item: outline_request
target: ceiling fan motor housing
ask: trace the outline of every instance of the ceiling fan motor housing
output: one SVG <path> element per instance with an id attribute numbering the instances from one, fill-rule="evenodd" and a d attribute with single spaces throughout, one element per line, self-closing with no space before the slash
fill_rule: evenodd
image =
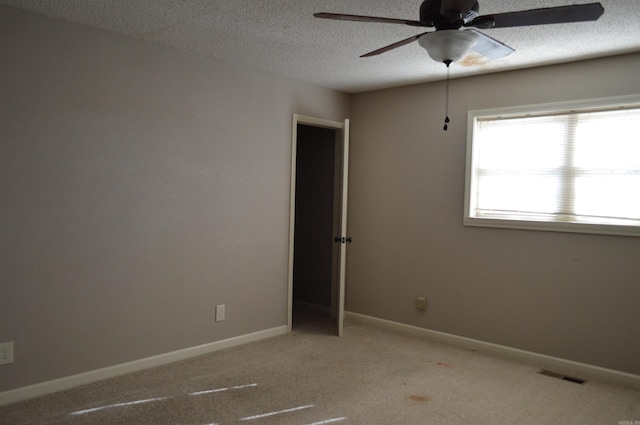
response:
<path id="1" fill-rule="evenodd" d="M 441 13 L 442 0 L 424 0 L 420 7 L 420 21 L 424 23 L 428 26 L 435 26 L 436 30 L 457 29 L 461 28 L 464 24 L 473 20 L 479 15 L 479 5 L 476 0 L 470 9 L 470 10 L 452 14 L 448 16 L 442 16 Z"/>

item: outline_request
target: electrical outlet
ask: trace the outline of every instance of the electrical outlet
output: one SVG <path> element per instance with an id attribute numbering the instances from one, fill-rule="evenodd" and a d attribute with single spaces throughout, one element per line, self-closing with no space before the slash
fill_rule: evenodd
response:
<path id="1" fill-rule="evenodd" d="M 0 365 L 5 364 L 14 363 L 14 342 L 6 342 L 4 343 L 0 343 Z"/>
<path id="2" fill-rule="evenodd" d="M 215 321 L 217 322 L 226 320 L 225 319 L 225 304 L 221 304 L 216 306 L 216 314 Z"/>
<path id="3" fill-rule="evenodd" d="M 426 311 L 427 305 L 426 297 L 417 297 L 416 300 L 416 307 L 417 309 L 422 311 Z"/>

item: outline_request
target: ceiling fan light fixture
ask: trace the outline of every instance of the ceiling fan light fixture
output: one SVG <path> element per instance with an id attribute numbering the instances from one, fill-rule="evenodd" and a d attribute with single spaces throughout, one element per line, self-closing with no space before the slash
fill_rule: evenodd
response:
<path id="1" fill-rule="evenodd" d="M 457 61 L 465 56 L 468 52 L 477 42 L 479 38 L 478 34 L 472 31 L 456 30 L 441 30 L 430 33 L 424 35 L 418 39 L 419 44 L 424 48 L 432 59 L 438 62 Z"/>

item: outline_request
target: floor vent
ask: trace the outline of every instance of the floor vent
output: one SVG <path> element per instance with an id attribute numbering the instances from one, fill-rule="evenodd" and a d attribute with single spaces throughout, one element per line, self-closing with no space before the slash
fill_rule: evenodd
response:
<path id="1" fill-rule="evenodd" d="M 584 384 L 588 381 L 586 380 L 554 372 L 544 369 L 542 369 L 537 373 L 547 376 L 560 379 L 578 384 Z"/>

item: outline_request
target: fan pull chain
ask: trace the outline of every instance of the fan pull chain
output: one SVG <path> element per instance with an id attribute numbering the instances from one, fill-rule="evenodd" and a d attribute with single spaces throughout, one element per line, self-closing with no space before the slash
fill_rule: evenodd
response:
<path id="1" fill-rule="evenodd" d="M 449 93 L 450 71 L 450 64 L 453 62 L 450 60 L 445 60 L 444 63 L 446 64 L 447 68 L 446 90 L 445 114 L 445 118 L 444 122 L 445 122 L 443 129 L 445 131 L 449 130 L 448 129 L 448 124 L 450 121 L 448 114 L 449 104 Z"/>

